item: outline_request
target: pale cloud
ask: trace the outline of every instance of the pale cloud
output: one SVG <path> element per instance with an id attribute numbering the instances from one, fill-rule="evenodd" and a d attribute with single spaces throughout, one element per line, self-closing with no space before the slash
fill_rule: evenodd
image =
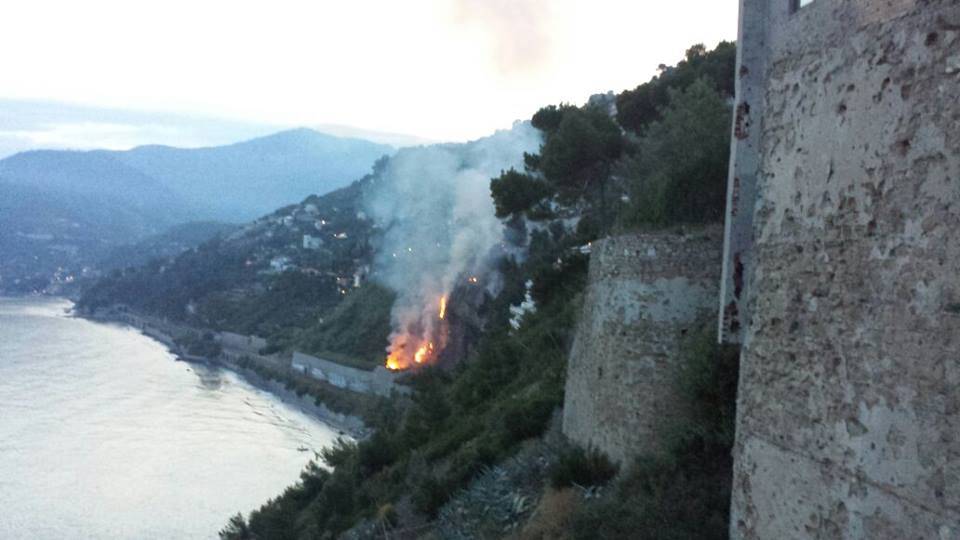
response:
<path id="1" fill-rule="evenodd" d="M 27 101 L 0 99 L 0 158 L 22 151 L 39 148 L 50 149 L 101 149 L 122 150 L 146 144 L 159 144 L 182 147 L 194 147 L 226 144 L 279 131 L 286 126 L 240 122 L 218 118 L 91 107 L 57 102 Z"/>
<path id="2" fill-rule="evenodd" d="M 563 101 L 582 103 L 592 93 L 630 88 L 650 78 L 659 64 L 677 62 L 689 45 L 700 41 L 712 47 L 718 40 L 735 38 L 737 0 L 676 0 L 669 2 L 606 0 L 359 0 L 274 0 L 270 2 L 211 0 L 167 0 L 159 3 L 130 0 L 32 0 L 5 3 L 0 21 L 0 50 L 4 51 L 0 80 L 0 98 L 66 101 L 100 107 L 162 111 L 230 118 L 254 124 L 298 125 L 339 124 L 442 140 L 476 139 L 529 116 L 541 105 Z M 10 129 L 0 117 L 0 131 Z"/>
<path id="3" fill-rule="evenodd" d="M 47 125 L 31 130 L 0 131 L 0 137 L 20 139 L 34 147 L 57 148 L 87 148 L 126 149 L 144 140 L 160 140 L 174 138 L 180 139 L 177 129 L 160 126 L 104 123 L 98 122 L 82 122 L 78 123 Z"/>

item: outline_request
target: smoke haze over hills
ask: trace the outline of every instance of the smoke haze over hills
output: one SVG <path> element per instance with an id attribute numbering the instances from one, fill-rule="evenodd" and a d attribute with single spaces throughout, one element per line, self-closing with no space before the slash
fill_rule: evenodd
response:
<path id="1" fill-rule="evenodd" d="M 370 217 L 384 229 L 382 244 L 375 261 L 376 273 L 380 280 L 398 293 L 392 313 L 393 326 L 392 347 L 419 348 L 422 343 L 437 340 L 436 346 L 443 347 L 437 313 L 440 300 L 454 289 L 455 280 L 482 273 L 491 251 L 502 240 L 503 226 L 495 214 L 489 186 L 490 179 L 506 169 L 523 167 L 523 152 L 535 152 L 539 147 L 541 134 L 528 123 L 524 122 L 485 138 L 463 144 L 438 145 L 401 150 L 388 162 L 375 181 L 366 201 Z"/>

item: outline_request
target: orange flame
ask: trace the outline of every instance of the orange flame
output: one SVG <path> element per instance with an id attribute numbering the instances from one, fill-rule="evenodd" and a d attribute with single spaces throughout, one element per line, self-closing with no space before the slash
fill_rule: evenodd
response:
<path id="1" fill-rule="evenodd" d="M 411 357 L 407 351 L 403 346 L 389 353 L 385 362 L 385 367 L 392 371 L 400 371 L 408 369 L 414 365 L 422 365 L 431 361 L 436 353 L 436 347 L 434 341 L 426 342 L 419 346 Z"/>
<path id="2" fill-rule="evenodd" d="M 418 349 L 414 355 L 414 361 L 418 364 L 422 364 L 427 354 L 428 350 L 425 344 Z"/>
<path id="3" fill-rule="evenodd" d="M 388 370 L 397 371 L 401 369 L 400 362 L 395 353 L 391 353 L 387 358 L 386 362 L 386 366 Z"/>
<path id="4" fill-rule="evenodd" d="M 447 295 L 442 295 L 437 302 L 438 307 L 437 320 L 431 318 L 428 312 L 423 312 L 419 321 L 410 324 L 402 330 L 390 335 L 390 344 L 387 348 L 388 355 L 385 360 L 385 367 L 392 371 L 402 371 L 432 363 L 441 350 L 446 346 L 448 325 L 445 319 L 447 311 L 448 299 Z"/>

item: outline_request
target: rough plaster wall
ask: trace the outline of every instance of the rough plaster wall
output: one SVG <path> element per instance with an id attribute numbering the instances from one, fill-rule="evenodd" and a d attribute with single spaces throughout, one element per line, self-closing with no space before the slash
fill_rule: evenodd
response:
<path id="1" fill-rule="evenodd" d="M 583 309 L 569 360 L 563 423 L 563 432 L 577 443 L 601 449 L 618 463 L 625 464 L 638 454 L 658 449 L 658 442 L 652 435 L 657 422 L 671 415 L 674 409 L 667 389 L 672 362 L 676 355 L 681 334 L 692 329 L 703 314 L 713 312 L 717 303 L 723 233 L 718 226 L 696 232 L 627 235 L 596 242 L 590 264 L 589 279 Z"/>
<path id="2" fill-rule="evenodd" d="M 960 1 L 818 0 L 792 17 L 772 16 L 772 49 L 763 128 L 763 169 L 755 218 L 754 273 L 751 295 L 753 319 L 747 332 L 741 366 L 731 531 L 733 538 L 960 538 L 960 243 Z"/>

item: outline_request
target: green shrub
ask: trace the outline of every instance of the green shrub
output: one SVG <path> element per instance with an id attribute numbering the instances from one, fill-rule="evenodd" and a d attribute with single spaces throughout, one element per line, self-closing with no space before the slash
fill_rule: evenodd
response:
<path id="1" fill-rule="evenodd" d="M 715 326 L 708 322 L 685 339 L 681 361 L 675 364 L 673 376 L 675 391 L 682 406 L 680 421 L 662 428 L 672 448 L 683 448 L 692 443 L 711 453 L 722 454 L 734 444 L 736 412 L 736 397 L 739 374 L 739 347 L 716 344 Z"/>
<path id="2" fill-rule="evenodd" d="M 551 193 L 551 187 L 544 181 L 519 172 L 512 168 L 491 181 L 491 194 L 495 204 L 497 217 L 504 218 L 523 212 L 533 207 L 540 201 Z"/>
<path id="3" fill-rule="evenodd" d="M 730 461 L 717 457 L 700 456 L 704 463 L 694 459 L 675 460 L 671 457 L 639 459 L 622 483 L 604 499 L 587 502 L 574 518 L 572 528 L 573 537 L 579 539 L 592 539 L 597 538 L 641 540 L 721 540 L 727 538 L 730 479 Z"/>
<path id="4" fill-rule="evenodd" d="M 605 485 L 616 476 L 618 469 L 605 454 L 594 447 L 586 450 L 578 446 L 573 446 L 563 452 L 555 463 L 549 468 L 548 472 L 551 486 L 557 489 L 574 486 L 588 487 Z"/>
<path id="5" fill-rule="evenodd" d="M 541 435 L 546 428 L 557 404 L 556 400 L 548 396 L 534 396 L 536 397 L 514 399 L 507 404 L 503 416 L 503 427 L 508 443 L 515 443 L 533 437 Z"/>
<path id="6" fill-rule="evenodd" d="M 379 471 L 395 462 L 398 457 L 398 450 L 397 445 L 392 438 L 382 430 L 378 430 L 369 438 L 358 444 L 358 463 L 364 475 L 368 476 Z"/>
<path id="7" fill-rule="evenodd" d="M 333 444 L 320 450 L 320 455 L 325 464 L 333 468 L 345 467 L 357 452 L 357 444 L 346 440 L 339 436 Z"/>
<path id="8" fill-rule="evenodd" d="M 451 484 L 459 486 L 465 486 L 487 466 L 494 464 L 503 450 L 482 436 L 478 441 L 465 445 L 455 452 L 450 460 L 450 466 L 447 476 Z"/>
<path id="9" fill-rule="evenodd" d="M 411 500 L 415 508 L 420 512 L 428 516 L 432 519 L 436 516 L 440 508 L 449 498 L 453 491 L 446 483 L 442 481 L 432 474 L 428 474 L 415 486 L 411 496 Z"/>

